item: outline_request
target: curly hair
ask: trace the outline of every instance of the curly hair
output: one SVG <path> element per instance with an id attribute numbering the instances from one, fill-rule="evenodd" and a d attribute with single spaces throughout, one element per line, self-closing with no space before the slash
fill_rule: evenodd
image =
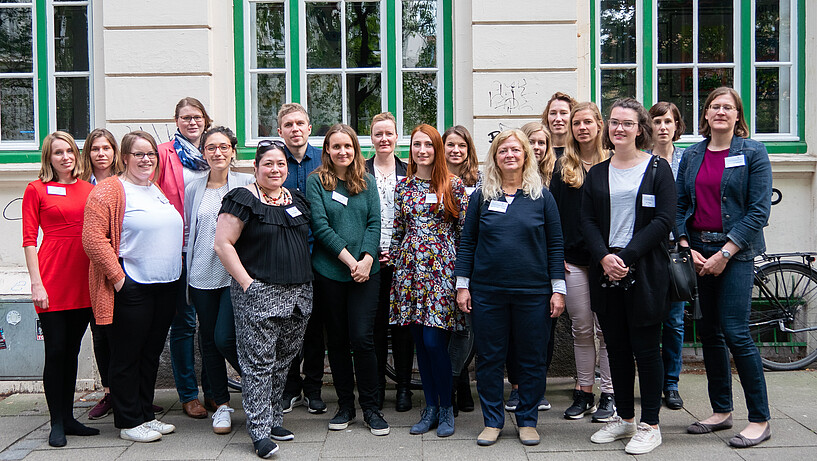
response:
<path id="1" fill-rule="evenodd" d="M 502 173 L 497 164 L 496 157 L 500 146 L 510 138 L 515 138 L 522 146 L 525 157 L 523 162 L 522 181 L 522 191 L 534 200 L 542 197 L 543 182 L 538 170 L 536 159 L 526 135 L 520 129 L 511 129 L 503 131 L 494 138 L 486 158 L 484 178 L 482 188 L 485 201 L 499 198 L 504 194 L 502 187 Z"/>

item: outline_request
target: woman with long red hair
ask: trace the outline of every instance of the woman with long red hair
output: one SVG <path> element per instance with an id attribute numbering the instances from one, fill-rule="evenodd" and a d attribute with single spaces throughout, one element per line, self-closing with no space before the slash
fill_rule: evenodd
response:
<path id="1" fill-rule="evenodd" d="M 424 123 L 414 129 L 411 136 L 409 165 L 406 178 L 398 182 L 395 194 L 395 221 L 390 251 L 395 265 L 391 296 L 391 324 L 410 326 L 415 343 L 426 405 L 419 422 L 411 427 L 411 434 L 422 434 L 437 426 L 437 436 L 444 437 L 454 434 L 454 420 L 452 402 L 452 365 L 447 351 L 450 332 L 464 328 L 464 319 L 455 304 L 455 286 L 453 274 L 456 252 L 468 201 L 463 182 L 448 171 L 441 136 L 435 128 Z"/>

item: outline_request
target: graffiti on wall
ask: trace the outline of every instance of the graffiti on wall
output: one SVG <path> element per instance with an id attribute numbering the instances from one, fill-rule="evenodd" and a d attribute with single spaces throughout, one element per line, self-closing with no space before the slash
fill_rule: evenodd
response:
<path id="1" fill-rule="evenodd" d="M 527 83 L 526 79 L 523 78 L 504 82 L 498 80 L 494 80 L 488 93 L 490 109 L 499 110 L 508 114 L 512 114 L 524 110 L 532 110 L 532 107 L 528 104 L 527 89 Z"/>

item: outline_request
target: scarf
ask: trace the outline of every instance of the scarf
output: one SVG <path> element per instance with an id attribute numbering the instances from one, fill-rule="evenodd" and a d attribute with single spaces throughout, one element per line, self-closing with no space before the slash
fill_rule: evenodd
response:
<path id="1" fill-rule="evenodd" d="M 209 169 L 209 165 L 207 164 L 198 148 L 188 141 L 177 128 L 177 130 L 174 136 L 174 148 L 183 166 L 191 170 L 198 171 L 205 171 Z"/>

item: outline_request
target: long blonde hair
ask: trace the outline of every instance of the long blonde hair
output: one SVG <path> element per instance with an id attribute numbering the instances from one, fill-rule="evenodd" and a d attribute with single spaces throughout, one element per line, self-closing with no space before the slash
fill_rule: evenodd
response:
<path id="1" fill-rule="evenodd" d="M 526 135 L 517 128 L 503 131 L 495 137 L 489 149 L 485 164 L 484 178 L 482 188 L 484 199 L 487 201 L 501 197 L 504 193 L 502 189 L 502 174 L 497 165 L 496 156 L 500 145 L 512 137 L 516 138 L 522 146 L 525 157 L 523 164 L 522 181 L 522 191 L 534 200 L 542 196 L 543 183 L 537 167 L 537 163 Z"/>
<path id="2" fill-rule="evenodd" d="M 541 161 L 537 160 L 538 168 L 542 180 L 545 187 L 549 187 L 556 160 L 556 156 L 552 145 L 550 132 L 545 125 L 539 122 L 528 122 L 519 129 L 529 138 L 535 133 L 541 131 L 545 134 L 546 142 L 546 147 L 545 154 Z"/>
<path id="3" fill-rule="evenodd" d="M 595 153 L 592 163 L 594 165 L 608 159 L 608 154 L 602 147 L 602 131 L 604 127 L 602 116 L 597 105 L 592 102 L 582 102 L 575 105 L 569 115 L 567 139 L 564 155 L 560 161 L 560 170 L 562 181 L 569 186 L 577 189 L 582 187 L 586 173 L 582 165 L 581 152 L 581 147 L 573 135 L 573 121 L 577 113 L 583 111 L 588 110 L 592 112 L 598 127 L 598 132 L 596 138 L 593 143 Z"/>
<path id="4" fill-rule="evenodd" d="M 83 171 L 78 148 L 74 139 L 69 133 L 62 131 L 55 131 L 44 138 L 41 153 L 41 165 L 38 176 L 43 183 L 47 183 L 51 181 L 57 181 L 60 179 L 51 162 L 51 156 L 53 152 L 52 144 L 56 140 L 62 140 L 68 144 L 74 155 L 74 166 L 71 172 L 72 177 L 76 178 L 81 176 Z"/>

